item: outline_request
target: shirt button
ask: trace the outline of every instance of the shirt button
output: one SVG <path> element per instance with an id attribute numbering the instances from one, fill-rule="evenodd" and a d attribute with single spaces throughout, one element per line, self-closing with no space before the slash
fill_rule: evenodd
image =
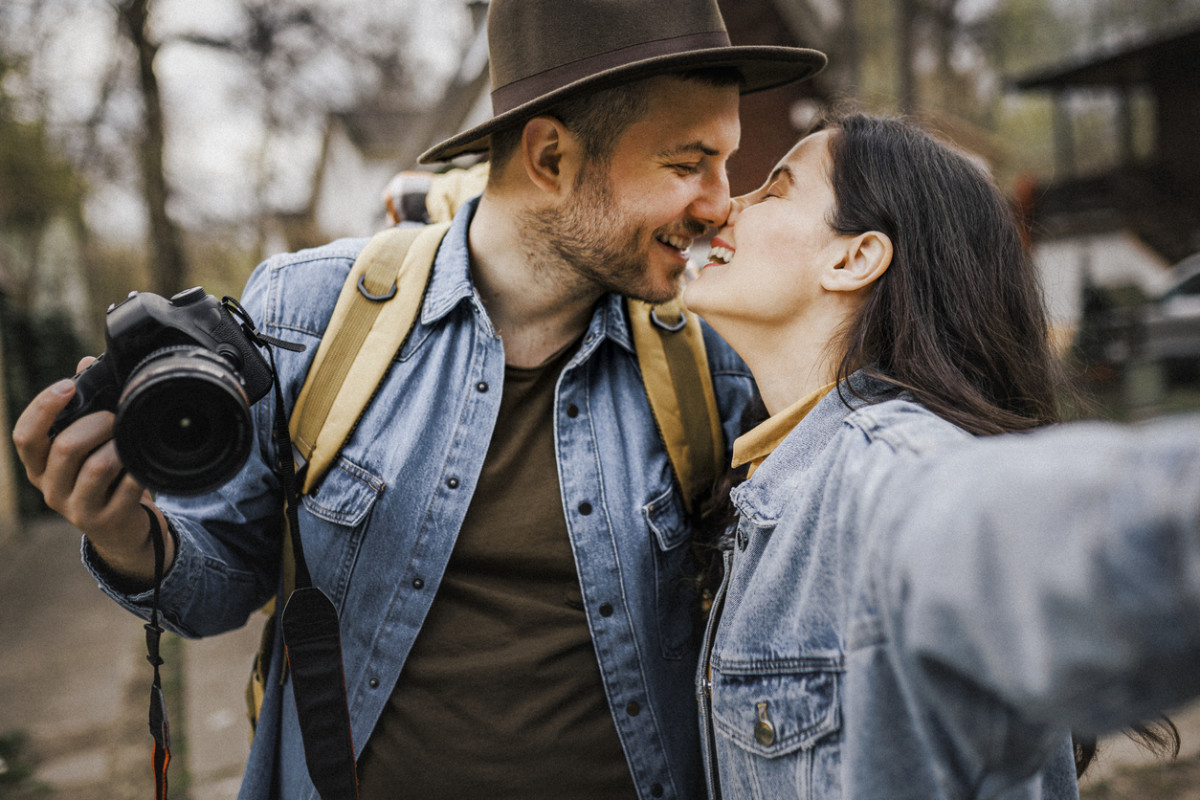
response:
<path id="1" fill-rule="evenodd" d="M 640 712 L 640 705 L 635 701 L 628 704 L 626 709 L 628 716 L 637 716 Z"/>
<path id="2" fill-rule="evenodd" d="M 456 477 L 452 477 L 447 479 L 446 484 L 450 489 L 455 489 L 459 487 L 459 481 Z"/>
<path id="3" fill-rule="evenodd" d="M 574 404 L 570 404 L 567 409 L 567 413 L 568 417 L 572 418 L 576 418 L 579 413 L 579 408 Z"/>
<path id="4" fill-rule="evenodd" d="M 664 793 L 663 785 L 656 783 L 651 786 L 651 795 L 654 797 L 662 797 Z"/>
<path id="5" fill-rule="evenodd" d="M 588 502 L 585 501 L 579 504 L 578 509 L 579 513 L 585 516 L 590 515 L 593 509 L 592 505 Z"/>
<path id="6" fill-rule="evenodd" d="M 488 383 L 484 381 L 479 381 L 475 387 L 478 392 L 483 393 L 487 392 L 489 388 Z"/>
<path id="7" fill-rule="evenodd" d="M 418 577 L 419 578 L 414 578 L 411 585 L 414 589 L 419 590 L 423 589 L 424 585 L 424 580 Z"/>
<path id="8" fill-rule="evenodd" d="M 612 604 L 605 602 L 607 603 L 602 603 L 599 607 L 599 612 L 602 617 L 611 617 L 614 611 Z"/>

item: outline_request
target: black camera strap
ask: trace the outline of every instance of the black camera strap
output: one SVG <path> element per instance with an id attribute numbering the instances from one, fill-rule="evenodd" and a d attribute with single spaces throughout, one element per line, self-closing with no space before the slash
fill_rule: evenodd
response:
<path id="1" fill-rule="evenodd" d="M 162 689 L 160 667 L 164 662 L 160 655 L 160 642 L 163 631 L 159 621 L 160 591 L 164 569 L 165 547 L 162 530 L 157 515 L 143 503 L 142 507 L 150 520 L 150 533 L 154 551 L 154 587 L 150 620 L 145 624 L 147 651 L 147 660 L 154 666 L 149 708 L 149 727 L 154 743 L 152 761 L 154 771 L 156 800 L 167 800 L 167 773 L 170 757 L 169 729 L 165 699 Z"/>
<path id="2" fill-rule="evenodd" d="M 339 620 L 335 606 L 325 593 L 313 585 L 304 555 L 300 533 L 298 512 L 300 496 L 287 420 L 283 410 L 283 395 L 272 355 L 269 351 L 276 395 L 274 432 L 280 473 L 285 495 L 286 518 L 295 561 L 295 589 L 287 600 L 281 614 L 282 629 L 309 774 L 322 800 L 355 800 L 358 796 L 356 766 L 343 667 Z"/>

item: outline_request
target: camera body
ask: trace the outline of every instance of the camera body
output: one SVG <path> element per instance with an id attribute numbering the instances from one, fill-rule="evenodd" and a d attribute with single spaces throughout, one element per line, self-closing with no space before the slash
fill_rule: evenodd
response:
<path id="1" fill-rule="evenodd" d="M 69 405 L 57 417 L 50 431 L 52 437 L 81 417 L 99 410 L 116 413 L 115 443 L 125 468 L 147 488 L 174 494 L 200 494 L 223 484 L 244 464 L 253 443 L 253 429 L 249 406 L 267 394 L 273 383 L 273 372 L 256 345 L 226 305 L 197 286 L 166 299 L 156 294 L 133 292 L 123 301 L 108 308 L 105 323 L 106 352 L 75 377 L 76 391 Z"/>

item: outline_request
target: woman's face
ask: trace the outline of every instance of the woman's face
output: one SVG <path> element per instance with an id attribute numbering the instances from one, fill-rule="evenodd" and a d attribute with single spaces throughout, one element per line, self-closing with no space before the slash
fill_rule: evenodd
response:
<path id="1" fill-rule="evenodd" d="M 779 163 L 762 187 L 733 201 L 732 213 L 713 240 L 708 263 L 684 292 L 685 303 L 727 338 L 736 337 L 745 342 L 742 330 L 753 330 L 757 335 L 794 324 L 807 313 L 821 294 L 820 269 L 838 257 L 842 238 L 828 225 L 835 208 L 835 197 L 829 179 L 831 160 L 828 143 L 835 132 L 826 130 L 803 138 Z"/>

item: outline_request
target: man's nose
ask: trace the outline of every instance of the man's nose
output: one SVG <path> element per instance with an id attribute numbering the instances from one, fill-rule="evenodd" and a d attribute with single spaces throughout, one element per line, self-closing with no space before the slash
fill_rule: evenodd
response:
<path id="1" fill-rule="evenodd" d="M 730 212 L 730 193 L 727 175 L 722 168 L 710 174 L 704 182 L 700 193 L 692 203 L 692 214 L 694 218 L 710 226 L 718 227 L 724 224 Z"/>

